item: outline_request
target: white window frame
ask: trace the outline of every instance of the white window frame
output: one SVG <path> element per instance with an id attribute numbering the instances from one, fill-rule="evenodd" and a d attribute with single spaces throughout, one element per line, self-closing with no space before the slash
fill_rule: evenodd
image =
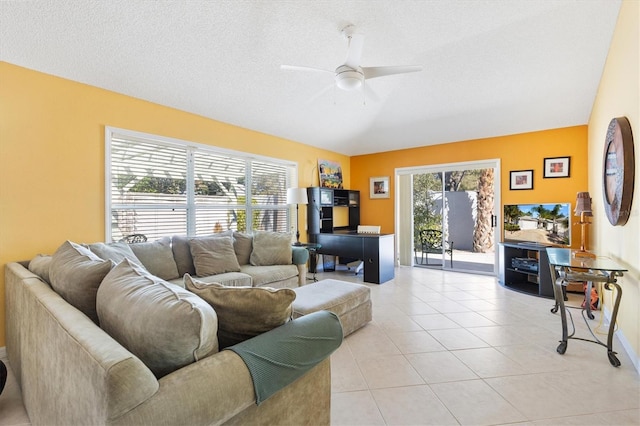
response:
<path id="1" fill-rule="evenodd" d="M 163 205 L 162 208 L 185 208 L 187 212 L 187 236 L 195 236 L 196 227 L 195 220 L 196 215 L 194 167 L 194 156 L 196 152 L 207 153 L 214 155 L 222 155 L 237 158 L 245 161 L 245 205 L 237 205 L 213 206 L 211 208 L 227 209 L 231 207 L 242 207 L 246 209 L 247 230 L 252 230 L 253 210 L 282 210 L 286 212 L 287 224 L 287 230 L 291 229 L 292 216 L 294 214 L 293 206 L 285 204 L 269 205 L 252 204 L 251 192 L 252 188 L 252 163 L 256 161 L 272 163 L 289 168 L 286 179 L 286 188 L 297 186 L 298 176 L 298 164 L 295 162 L 207 145 L 189 141 L 108 126 L 105 126 L 105 242 L 112 242 L 112 223 L 111 216 L 113 207 L 111 189 L 112 178 L 111 167 L 112 158 L 111 153 L 112 141 L 114 137 L 136 139 L 160 145 L 184 148 L 187 152 L 186 189 L 187 193 L 186 204 Z M 143 210 L 145 206 L 137 206 Z"/>

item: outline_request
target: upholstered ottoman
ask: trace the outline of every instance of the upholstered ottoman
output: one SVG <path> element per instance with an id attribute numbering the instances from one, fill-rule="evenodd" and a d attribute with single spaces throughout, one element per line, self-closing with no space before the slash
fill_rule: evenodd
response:
<path id="1" fill-rule="evenodd" d="M 321 310 L 326 310 L 335 313 L 340 319 L 345 337 L 363 326 L 372 319 L 372 307 L 369 286 L 330 279 L 326 279 L 318 282 L 295 288 L 296 298 L 293 303 L 293 317 L 297 318 Z"/>

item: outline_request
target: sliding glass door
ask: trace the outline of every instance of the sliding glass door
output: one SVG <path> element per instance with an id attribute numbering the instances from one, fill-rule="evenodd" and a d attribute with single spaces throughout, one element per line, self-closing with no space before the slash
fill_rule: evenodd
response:
<path id="1" fill-rule="evenodd" d="M 399 224 L 407 220 L 411 222 L 411 240 L 403 236 L 409 231 L 406 225 L 398 227 L 400 255 L 400 264 L 424 267 L 494 274 L 496 270 L 496 245 L 499 238 L 497 224 L 497 197 L 499 160 L 420 167 L 396 171 L 398 186 L 398 212 Z M 408 257 L 408 245 L 412 246 L 412 257 Z"/>

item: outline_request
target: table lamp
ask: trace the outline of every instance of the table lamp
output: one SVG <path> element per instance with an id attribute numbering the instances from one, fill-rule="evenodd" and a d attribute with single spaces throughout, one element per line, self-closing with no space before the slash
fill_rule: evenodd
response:
<path id="1" fill-rule="evenodd" d="M 574 257 L 595 258 L 596 256 L 586 250 L 586 225 L 590 224 L 586 217 L 592 216 L 591 198 L 588 192 L 578 192 L 577 195 L 576 206 L 573 214 L 580 217 L 580 221 L 576 224 L 581 224 L 581 243 L 580 250 L 574 252 Z"/>
<path id="2" fill-rule="evenodd" d="M 293 245 L 301 245 L 299 238 L 300 234 L 298 221 L 299 222 L 298 210 L 300 204 L 308 205 L 308 200 L 306 188 L 288 188 L 286 200 L 287 204 L 296 204 L 296 243 Z"/>

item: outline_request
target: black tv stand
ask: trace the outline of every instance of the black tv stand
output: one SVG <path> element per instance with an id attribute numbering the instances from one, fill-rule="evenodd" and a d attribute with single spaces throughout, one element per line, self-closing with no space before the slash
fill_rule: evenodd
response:
<path id="1" fill-rule="evenodd" d="M 544 244 L 523 242 L 505 242 L 499 244 L 499 280 L 500 284 L 513 290 L 542 297 L 554 298 L 553 283 L 551 277 L 548 258 L 546 248 L 550 246 Z M 537 262 L 537 268 L 534 267 Z"/>

